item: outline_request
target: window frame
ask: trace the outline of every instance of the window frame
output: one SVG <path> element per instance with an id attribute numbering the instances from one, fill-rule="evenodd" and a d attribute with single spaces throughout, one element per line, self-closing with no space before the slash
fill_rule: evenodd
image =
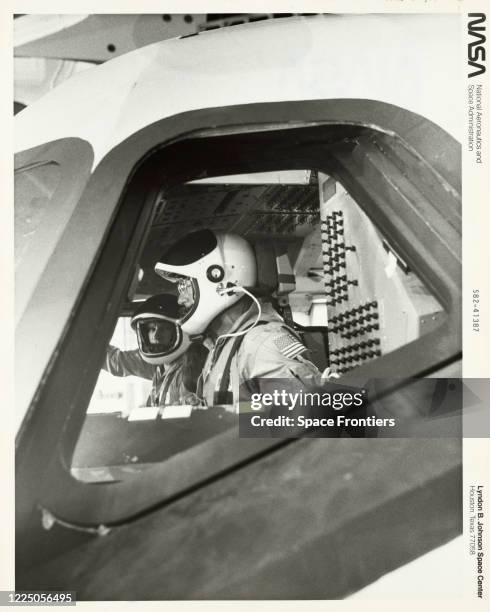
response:
<path id="1" fill-rule="evenodd" d="M 223 474 L 293 441 L 289 440 L 238 439 L 237 430 L 231 429 L 148 470 L 133 479 L 100 485 L 83 484 L 70 475 L 70 457 L 79 434 L 98 373 L 94 365 L 100 361 L 150 227 L 159 186 L 152 183 L 157 172 L 161 173 L 157 155 L 171 147 L 200 139 L 204 143 L 235 136 L 251 139 L 258 134 L 300 135 L 300 131 L 346 127 L 375 130 L 395 137 L 417 156 L 422 164 L 451 188 L 446 192 L 454 199 L 460 191 L 460 145 L 436 125 L 410 112 L 381 102 L 361 100 L 324 100 L 281 103 L 268 103 L 195 111 L 160 121 L 143 129 L 119 145 L 103 159 L 92 176 L 82 198 L 81 204 L 94 198 L 111 198 L 116 212 L 83 294 L 76 307 L 51 369 L 36 397 L 30 421 L 19 442 L 17 480 L 28 492 L 23 494 L 18 510 L 22 515 L 33 502 L 71 523 L 83 525 L 117 525 L 133 519 L 180 496 Z M 439 328 L 415 341 L 344 376 L 345 384 L 365 383 L 382 371 L 384 376 L 394 376 L 403 370 L 407 377 L 425 375 L 461 357 L 461 256 L 444 251 L 440 235 L 447 227 L 434 228 L 442 245 L 423 266 L 423 277 L 444 305 L 447 316 Z M 325 152 L 318 169 L 331 174 L 333 167 L 344 180 L 350 180 L 341 157 L 333 160 L 321 140 L 315 144 L 316 153 Z M 388 199 L 379 204 L 365 188 L 362 197 L 367 197 L 371 208 L 364 212 L 382 228 L 385 216 Z M 287 169 L 313 167 L 310 143 L 294 145 L 297 156 Z M 202 169 L 181 167 L 172 168 L 171 180 L 178 182 L 199 178 Z M 402 243 L 402 254 L 411 262 L 421 263 L 416 242 Z M 431 143 L 432 135 L 446 142 L 446 153 L 443 160 Z M 399 238 L 405 219 L 390 226 Z M 151 185 L 142 202 L 139 187 L 143 185 Z M 269 161 L 285 168 L 279 154 Z M 447 274 L 443 252 L 452 260 Z M 67 380 L 77 380 L 76 388 L 70 388 Z M 221 171 L 213 161 L 213 175 Z M 237 174 L 238 165 L 226 173 Z M 95 328 L 88 334 L 87 321 Z M 281 154 L 290 155 L 288 145 Z M 110 277 L 111 283 L 101 281 Z"/>
<path id="2" fill-rule="evenodd" d="M 39 167 L 53 162 L 60 168 L 60 179 L 50 199 L 50 210 L 55 208 L 57 212 L 57 222 L 54 231 L 48 215 L 44 218 L 36 232 L 35 238 L 28 247 L 26 255 L 15 268 L 15 301 L 16 351 L 15 355 L 16 401 L 15 415 L 17 422 L 26 421 L 30 415 L 24 412 L 30 398 L 34 396 L 36 389 L 43 378 L 46 366 L 56 348 L 60 332 L 66 318 L 66 310 L 64 302 L 52 300 L 53 285 L 50 281 L 50 270 L 58 252 L 59 243 L 76 213 L 79 200 L 89 180 L 94 157 L 92 146 L 85 140 L 78 138 L 63 138 L 16 153 L 13 171 L 18 172 L 30 167 Z M 39 326 L 39 313 L 45 313 L 47 308 L 53 316 Z M 35 355 L 31 352 L 34 345 Z"/>

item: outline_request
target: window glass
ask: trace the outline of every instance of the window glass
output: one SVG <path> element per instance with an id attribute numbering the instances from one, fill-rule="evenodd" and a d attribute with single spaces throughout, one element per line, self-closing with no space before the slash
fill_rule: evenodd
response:
<path id="1" fill-rule="evenodd" d="M 252 246 L 257 260 L 258 278 L 254 293 L 265 311 L 292 327 L 306 348 L 308 358 L 321 373 L 327 366 L 342 375 L 415 340 L 441 324 L 445 314 L 441 305 L 397 252 L 389 237 L 383 236 L 345 187 L 330 175 L 313 170 L 285 170 L 198 180 L 176 186 L 164 192 L 156 203 L 156 214 L 138 265 L 143 270 L 127 299 L 133 310 L 144 300 L 161 293 L 178 294 L 178 284 L 155 274 L 154 267 L 164 248 L 190 233 L 206 228 L 218 232 L 232 232 L 246 239 Z M 237 424 L 239 397 L 233 393 L 233 379 L 226 399 L 206 394 L 197 381 L 206 362 L 201 354 L 201 362 L 185 392 L 177 396 L 160 392 L 152 396 L 153 382 L 140 376 L 113 376 L 101 371 L 90 405 L 74 458 L 72 472 L 79 479 L 91 482 L 119 479 L 162 461 Z M 125 317 L 120 318 L 110 343 L 125 351 L 137 350 L 136 334 Z M 174 366 L 165 365 L 167 373 Z"/>
<path id="2" fill-rule="evenodd" d="M 34 305 L 33 298 L 37 287 L 48 270 L 50 259 L 56 249 L 61 248 L 62 237 L 76 209 L 83 191 L 87 183 L 93 159 L 92 147 L 85 141 L 73 138 L 66 138 L 16 153 L 15 158 L 14 189 L 15 204 L 14 209 L 15 275 L 15 294 L 16 326 L 29 307 Z M 54 299 L 57 309 L 62 302 L 69 307 L 68 293 L 65 286 L 64 302 Z M 37 342 L 47 348 L 49 344 L 39 331 Z M 53 297 L 59 288 L 57 283 L 52 282 Z M 76 278 L 76 272 L 73 268 L 72 281 Z M 62 324 L 63 317 L 58 315 L 58 321 Z M 86 255 L 79 261 L 88 261 Z M 76 225 L 82 232 L 81 224 Z M 55 257 L 54 264 L 58 261 Z"/>
<path id="3" fill-rule="evenodd" d="M 61 169 L 58 163 L 50 162 L 48 163 L 35 164 L 20 169 L 15 172 L 15 210 L 14 214 L 15 224 L 15 255 L 16 267 L 20 264 L 29 247 L 32 243 L 40 226 L 46 219 L 49 213 L 51 200 L 61 180 Z"/>

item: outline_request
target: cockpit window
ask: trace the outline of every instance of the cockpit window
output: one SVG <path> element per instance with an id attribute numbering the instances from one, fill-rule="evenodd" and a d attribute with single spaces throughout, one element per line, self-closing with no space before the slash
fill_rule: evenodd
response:
<path id="1" fill-rule="evenodd" d="M 92 147 L 86 141 L 76 138 L 65 138 L 20 152 L 15 155 L 14 193 L 15 203 L 14 209 L 15 279 L 15 295 L 16 321 L 18 322 L 28 307 L 37 286 L 48 269 L 48 262 L 55 251 L 60 248 L 60 241 L 77 207 L 81 193 L 85 187 L 90 173 L 93 157 Z"/>
<path id="2" fill-rule="evenodd" d="M 204 255 L 217 247 L 213 232 L 236 232 L 252 245 L 257 260 L 258 276 L 255 291 L 262 304 L 270 304 L 275 316 L 293 329 L 307 349 L 308 358 L 320 372 L 329 367 L 341 376 L 418 339 L 442 323 L 446 314 L 441 304 L 339 181 L 327 174 L 311 169 L 216 177 L 175 186 L 162 193 L 156 203 L 156 212 L 139 264 L 143 272 L 127 301 L 135 309 L 135 304 L 163 292 L 171 294 L 181 303 L 176 282 L 154 273 L 154 267 L 166 245 L 173 244 L 183 236 L 210 236 Z M 128 317 L 120 317 L 110 342 L 72 462 L 72 475 L 85 482 L 110 481 L 127 478 L 228 429 L 238 423 L 238 399 L 231 394 L 210 404 L 208 398 L 199 397 L 199 382 L 206 360 L 202 354 L 197 369 L 179 384 L 180 392 L 172 394 L 166 386 L 166 372 L 172 373 L 173 364 L 152 364 L 144 361 L 152 352 L 142 353 L 137 341 L 138 326 L 131 327 Z M 194 239 L 189 248 L 203 253 L 202 245 Z M 188 370 L 192 367 L 189 360 L 183 367 Z"/>

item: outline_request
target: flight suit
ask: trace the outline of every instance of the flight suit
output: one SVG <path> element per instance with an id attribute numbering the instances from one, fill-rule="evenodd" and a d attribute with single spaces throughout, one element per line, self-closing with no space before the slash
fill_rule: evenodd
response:
<path id="1" fill-rule="evenodd" d="M 173 405 L 195 403 L 194 394 L 186 390 L 183 384 L 183 355 L 167 366 L 160 365 L 156 366 L 148 363 L 142 358 L 138 349 L 128 351 L 124 351 L 109 345 L 102 368 L 114 376 L 128 376 L 132 375 L 147 379 L 152 381 L 152 388 L 147 402 L 147 406 Z"/>
<path id="2" fill-rule="evenodd" d="M 206 332 L 204 343 L 210 350 L 203 372 L 198 390 L 198 394 L 207 406 L 231 404 L 237 412 L 241 393 L 247 388 L 256 392 L 261 390 L 251 386 L 251 380 L 260 385 L 260 378 L 267 378 L 296 380 L 298 388 L 321 385 L 321 373 L 315 365 L 303 356 L 307 350 L 296 333 L 284 321 L 269 303 L 261 303 L 262 313 L 259 322 L 244 335 L 233 338 L 217 339 L 220 335 L 242 331 L 253 324 L 257 316 L 257 306 L 244 298 L 215 319 Z M 239 343 L 238 349 L 235 343 Z"/>

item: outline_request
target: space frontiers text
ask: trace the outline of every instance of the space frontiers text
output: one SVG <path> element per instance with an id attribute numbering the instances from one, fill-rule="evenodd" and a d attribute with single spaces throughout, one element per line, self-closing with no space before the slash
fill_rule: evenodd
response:
<path id="1" fill-rule="evenodd" d="M 335 418 L 329 417 L 309 418 L 302 415 L 295 417 L 289 417 L 284 415 L 280 415 L 276 417 L 262 417 L 258 414 L 251 417 L 251 425 L 255 427 L 261 427 L 265 426 L 272 427 L 276 426 L 281 427 L 302 427 L 307 429 L 313 427 L 336 427 L 340 428 L 349 426 L 352 427 L 376 427 L 380 426 L 387 427 L 394 427 L 396 423 L 394 418 L 377 418 L 373 416 L 355 418 L 337 414 Z"/>

